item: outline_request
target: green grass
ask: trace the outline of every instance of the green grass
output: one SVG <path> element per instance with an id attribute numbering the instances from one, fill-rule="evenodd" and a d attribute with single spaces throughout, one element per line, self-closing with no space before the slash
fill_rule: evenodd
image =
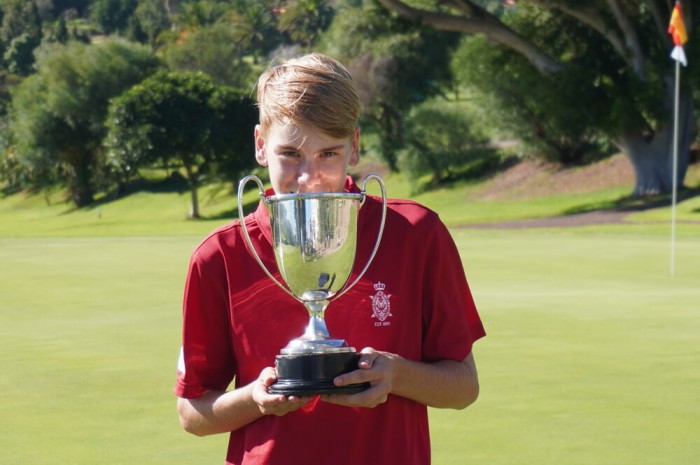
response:
<path id="1" fill-rule="evenodd" d="M 543 464 L 696 464 L 700 451 L 697 436 L 700 430 L 700 372 L 697 366 L 700 354 L 700 285 L 700 237 L 685 238 L 678 243 L 679 260 L 674 278 L 668 272 L 668 242 L 657 235 L 550 232 L 475 231 L 459 230 L 455 234 L 472 287 L 489 335 L 475 346 L 482 391 L 479 401 L 466 412 L 433 411 L 432 424 L 436 463 Z"/>
<path id="2" fill-rule="evenodd" d="M 531 199 L 519 203 L 471 201 L 468 187 L 423 195 L 418 199 L 437 209 L 452 226 L 488 336 L 474 346 L 482 387 L 479 401 L 464 412 L 430 410 L 435 464 L 472 463 L 523 465 L 597 464 L 638 465 L 696 463 L 700 453 L 700 371 L 697 366 L 700 355 L 700 226 L 679 222 L 675 276 L 669 276 L 668 208 L 642 213 L 655 222 L 556 230 L 475 230 L 456 226 L 464 223 L 532 216 L 616 200 L 614 191 L 573 198 Z M 54 197 L 48 207 L 42 197 L 18 195 L 0 200 L 0 351 L 2 359 L 0 418 L 0 464 L 68 463 L 78 465 L 223 463 L 226 437 L 194 438 L 179 429 L 172 390 L 180 333 L 180 305 L 188 257 L 204 234 L 233 216 L 234 196 L 222 188 L 203 192 L 204 221 L 185 221 L 189 195 L 176 193 L 140 193 L 95 209 L 74 210 Z M 679 204 L 680 218 L 697 222 L 700 209 L 696 199 Z M 399 197 L 411 187 L 389 176 L 389 193 Z"/>
<path id="3" fill-rule="evenodd" d="M 135 236 L 205 234 L 216 226 L 232 219 L 236 205 L 235 196 L 224 187 L 214 186 L 201 190 L 200 197 L 204 219 L 196 221 L 187 220 L 190 202 L 189 192 L 138 192 L 116 201 L 78 209 L 64 201 L 61 193 L 53 193 L 48 204 L 44 196 L 19 193 L 0 200 L 0 237 L 36 237 Z M 255 192 L 252 188 L 247 198 L 253 199 Z"/>
<path id="4" fill-rule="evenodd" d="M 237 217 L 236 196 L 229 185 L 214 185 L 200 190 L 200 200 L 203 219 L 195 221 L 187 220 L 190 202 L 189 192 L 137 192 L 114 202 L 103 203 L 92 207 L 77 209 L 65 201 L 61 193 L 54 193 L 48 197 L 20 193 L 0 198 L 0 237 L 50 237 L 188 235 L 204 235 L 212 229 Z M 450 189 L 441 189 L 414 196 L 414 199 L 436 210 L 447 225 L 453 227 L 465 225 L 557 216 L 600 208 L 611 208 L 629 193 L 629 188 L 613 188 L 595 192 L 509 200 L 479 200 L 476 194 L 481 186 L 466 183 Z M 639 231 L 646 233 L 668 234 L 671 215 L 670 200 L 667 205 L 630 214 L 626 221 L 637 223 Z M 685 224 L 677 233 L 693 235 L 700 233 L 700 195 L 678 202 L 676 212 L 678 224 Z M 390 175 L 385 178 L 389 197 L 410 198 L 411 186 L 401 175 Z M 258 191 L 251 182 L 247 187 L 245 211 L 249 213 L 255 206 Z M 370 193 L 379 194 L 379 189 L 371 180 L 367 186 Z M 601 229 L 614 231 L 614 226 Z"/>
<path id="5" fill-rule="evenodd" d="M 4 400 L 0 405 L 0 464 L 39 464 L 48 461 L 75 464 L 131 464 L 221 463 L 224 437 L 198 440 L 183 433 L 179 428 L 172 391 L 179 344 L 180 304 L 188 257 L 198 237 L 152 237 L 114 238 L 0 238 L 0 349 L 3 365 L 0 387 Z"/>

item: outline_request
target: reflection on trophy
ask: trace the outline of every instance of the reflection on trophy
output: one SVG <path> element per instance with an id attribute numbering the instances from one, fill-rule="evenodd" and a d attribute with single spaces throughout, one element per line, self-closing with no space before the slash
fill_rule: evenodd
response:
<path id="1" fill-rule="evenodd" d="M 355 285 L 365 273 L 377 252 L 383 231 L 386 215 L 386 196 L 384 183 L 378 175 L 370 174 L 363 179 L 361 193 L 312 193 L 265 196 L 262 182 L 257 176 L 249 175 L 240 180 L 238 191 L 238 208 L 245 239 L 254 257 L 263 270 L 278 286 L 305 306 L 309 313 L 310 320 L 303 335 L 289 342 L 276 358 L 277 381 L 270 389 L 270 393 L 303 396 L 322 394 L 359 392 L 369 387 L 368 383 L 337 387 L 332 382 L 336 376 L 357 369 L 359 354 L 343 340 L 330 337 L 324 318 L 325 312 L 331 301 L 337 299 Z M 250 180 L 257 182 L 260 197 L 269 210 L 273 245 L 277 266 L 286 286 L 279 282 L 264 265 L 253 245 L 243 219 L 243 189 Z M 352 283 L 346 286 L 354 265 L 357 240 L 357 221 L 359 210 L 366 197 L 365 185 L 369 179 L 375 179 L 381 187 L 383 209 L 382 218 L 374 248 L 365 266 Z"/>

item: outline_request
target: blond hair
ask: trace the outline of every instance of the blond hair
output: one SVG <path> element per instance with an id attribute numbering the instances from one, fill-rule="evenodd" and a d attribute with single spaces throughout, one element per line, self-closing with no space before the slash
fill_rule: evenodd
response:
<path id="1" fill-rule="evenodd" d="M 339 138 L 351 137 L 357 127 L 360 110 L 360 104 L 356 84 L 347 70 L 341 63 L 325 55 L 314 53 L 292 59 L 282 64 L 271 67 L 260 76 L 257 85 L 257 99 L 261 130 L 264 135 L 273 123 L 309 125 L 314 126 L 329 136 Z"/>

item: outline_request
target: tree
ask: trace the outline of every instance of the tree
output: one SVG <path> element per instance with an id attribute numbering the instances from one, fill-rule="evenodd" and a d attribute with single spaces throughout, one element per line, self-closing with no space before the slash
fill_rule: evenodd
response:
<path id="1" fill-rule="evenodd" d="M 610 148 L 609 140 L 593 129 L 598 121 L 607 117 L 605 105 L 598 104 L 604 92 L 581 92 L 601 67 L 615 67 L 616 63 L 604 54 L 584 53 L 589 49 L 600 49 L 603 45 L 598 37 L 591 36 L 581 41 L 581 25 L 562 17 L 559 22 L 551 21 L 543 15 L 524 14 L 522 7 L 509 21 L 521 24 L 520 28 L 543 43 L 550 54 L 556 55 L 564 51 L 573 52 L 581 58 L 558 73 L 539 73 L 522 55 L 503 47 L 496 47 L 482 36 L 465 36 L 453 55 L 452 64 L 455 80 L 462 89 L 467 91 L 470 100 L 479 103 L 471 107 L 480 113 L 483 119 L 491 121 L 493 138 L 519 139 L 521 154 L 567 165 L 584 163 L 608 155 Z"/>
<path id="2" fill-rule="evenodd" d="M 247 86 L 253 77 L 250 65 L 244 60 L 243 51 L 238 45 L 233 32 L 225 24 L 221 23 L 216 25 L 201 28 L 179 42 L 165 47 L 164 52 L 165 59 L 170 69 L 184 71 L 201 71 L 213 78 L 219 84 L 241 88 Z"/>
<path id="3" fill-rule="evenodd" d="M 587 49 L 582 56 L 575 50 L 561 50 L 556 55 L 548 53 L 546 45 L 515 23 L 509 23 L 509 14 L 498 17 L 483 7 L 484 2 L 466 0 L 443 2 L 429 1 L 416 8 L 401 0 L 379 0 L 382 5 L 401 16 L 438 29 L 485 36 L 494 43 L 516 52 L 523 57 L 541 74 L 564 76 L 566 71 L 584 61 L 597 67 L 586 72 L 591 78 L 579 92 L 583 96 L 594 95 L 596 100 L 585 103 L 600 105 L 602 118 L 591 122 L 591 129 L 607 134 L 615 145 L 629 157 L 636 174 L 635 195 L 640 196 L 669 191 L 672 185 L 672 152 L 673 64 L 668 57 L 672 42 L 666 31 L 672 2 L 657 0 L 634 1 L 606 0 L 575 1 L 563 0 L 519 0 L 514 10 L 534 9 L 542 18 L 556 23 L 564 18 L 576 21 L 582 28 L 581 40 L 586 41 L 593 35 L 600 39 L 601 48 Z M 684 179 L 692 136 L 693 114 L 693 83 L 698 82 L 698 65 L 693 65 L 700 57 L 699 41 L 690 34 L 691 41 L 686 48 L 691 66 L 686 71 L 681 90 L 679 182 Z M 686 0 L 683 5 L 688 31 L 692 31 L 694 23 L 692 3 Z M 596 64 L 591 55 L 607 57 Z"/>
<path id="4" fill-rule="evenodd" d="M 281 41 L 280 33 L 278 32 L 272 6 L 270 1 L 250 0 L 237 0 L 234 5 L 225 15 L 223 21 L 231 28 L 231 32 L 235 40 L 241 47 L 253 56 L 253 62 L 256 64 Z"/>
<path id="5" fill-rule="evenodd" d="M 480 163 L 489 165 L 487 160 L 493 159 L 494 150 L 488 146 L 488 138 L 481 134 L 472 120 L 471 113 L 465 109 L 462 102 L 450 102 L 441 99 L 426 102 L 413 108 L 406 120 L 406 146 L 398 160 L 402 165 L 402 170 L 411 180 L 415 190 L 420 176 L 428 173 L 431 178 L 429 182 L 430 186 L 437 186 L 447 181 L 455 180 L 471 165 Z"/>
<path id="6" fill-rule="evenodd" d="M 167 30 L 171 25 L 170 21 L 166 12 L 166 4 L 161 0 L 140 0 L 138 5 L 132 16 L 128 20 L 129 28 L 128 37 L 136 41 L 148 43 L 152 49 L 156 49 L 157 41 L 160 34 Z"/>
<path id="7" fill-rule="evenodd" d="M 106 142 L 109 152 L 110 164 L 124 174 L 135 173 L 141 167 L 161 163 L 182 168 L 185 172 L 191 192 L 191 204 L 190 217 L 199 218 L 198 189 L 205 177 L 212 173 L 214 164 L 229 170 L 232 175 L 253 163 L 253 130 L 257 120 L 257 111 L 249 97 L 230 88 L 217 86 L 210 78 L 201 73 L 171 72 L 162 71 L 149 78 L 112 102 L 107 123 L 109 133 Z"/>
<path id="8" fill-rule="evenodd" d="M 3 58 L 6 68 L 11 72 L 23 76 L 28 75 L 33 70 L 34 60 L 34 51 L 42 41 L 42 27 L 38 9 L 35 3 L 22 0 L 6 0 L 2 5 L 2 23 L 0 27 L 0 39 L 3 49 Z"/>
<path id="9" fill-rule="evenodd" d="M 44 47 L 38 56 L 37 73 L 27 78 L 18 88 L 13 96 L 12 127 L 15 135 L 17 157 L 26 165 L 56 172 L 68 188 L 71 200 L 79 207 L 92 203 L 99 181 L 101 145 L 105 132 L 104 124 L 109 100 L 118 95 L 150 74 L 159 66 L 159 62 L 147 48 L 118 40 L 109 40 L 97 45 L 87 45 L 80 43 L 71 43 L 66 46 L 54 44 Z"/>
<path id="10" fill-rule="evenodd" d="M 85 14 L 90 4 L 94 0 L 53 0 L 53 10 L 54 14 L 58 14 L 65 11 L 73 9 L 81 16 Z"/>
<path id="11" fill-rule="evenodd" d="M 230 6 L 216 0 L 190 0 L 179 4 L 177 8 L 177 13 L 173 17 L 173 23 L 180 29 L 192 32 L 202 27 L 214 25 L 220 19 Z"/>
<path id="12" fill-rule="evenodd" d="M 354 7 L 351 2 L 338 12 L 331 26 L 321 41 L 322 48 L 328 53 L 346 63 L 357 84 L 363 108 L 362 122 L 379 133 L 382 156 L 394 172 L 399 170 L 397 155 L 404 142 L 404 115 L 414 106 L 435 95 L 439 95 L 451 77 L 449 69 L 449 52 L 457 42 L 457 35 L 419 26 L 411 22 L 390 17 L 385 10 L 376 7 L 373 2 L 364 1 Z"/>
<path id="13" fill-rule="evenodd" d="M 90 8 L 90 17 L 100 28 L 103 32 L 108 34 L 116 32 L 121 32 L 127 30 L 129 19 L 134 13 L 139 3 L 138 0 L 94 0 Z"/>
<path id="14" fill-rule="evenodd" d="M 40 43 L 40 39 L 28 34 L 22 34 L 13 38 L 4 54 L 3 58 L 6 63 L 9 72 L 22 76 L 27 76 L 33 71 L 34 61 L 34 57 L 33 52 Z"/>
<path id="15" fill-rule="evenodd" d="M 329 27 L 333 17 L 334 11 L 328 4 L 327 0 L 294 0 L 288 2 L 284 10 L 279 17 L 279 22 L 278 26 L 279 30 L 288 34 L 292 41 L 301 43 L 304 47 L 310 47 L 319 35 Z"/>

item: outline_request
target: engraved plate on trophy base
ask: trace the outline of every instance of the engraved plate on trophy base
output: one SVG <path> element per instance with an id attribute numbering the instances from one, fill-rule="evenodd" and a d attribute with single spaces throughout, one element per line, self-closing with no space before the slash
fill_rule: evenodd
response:
<path id="1" fill-rule="evenodd" d="M 340 375 L 357 369 L 360 355 L 354 351 L 346 351 L 344 352 L 308 354 L 277 355 L 276 360 L 276 365 L 278 381 L 270 387 L 269 392 L 273 394 L 282 394 L 288 396 L 308 396 L 328 394 L 350 394 L 360 392 L 368 388 L 370 383 L 362 383 L 338 387 L 333 384 L 333 379 Z"/>

